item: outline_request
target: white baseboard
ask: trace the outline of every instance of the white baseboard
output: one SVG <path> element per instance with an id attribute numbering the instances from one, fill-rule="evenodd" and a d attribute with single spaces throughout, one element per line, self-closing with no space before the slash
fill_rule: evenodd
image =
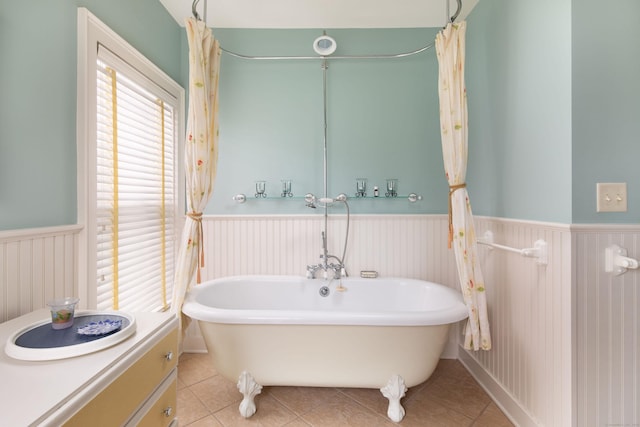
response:
<path id="1" fill-rule="evenodd" d="M 461 362 L 502 411 L 509 418 L 511 422 L 520 427 L 540 427 L 541 425 L 534 420 L 520 405 L 511 395 L 508 391 L 504 389 L 501 385 L 492 375 L 485 371 L 481 365 L 460 345 L 458 351 L 459 359 Z"/>

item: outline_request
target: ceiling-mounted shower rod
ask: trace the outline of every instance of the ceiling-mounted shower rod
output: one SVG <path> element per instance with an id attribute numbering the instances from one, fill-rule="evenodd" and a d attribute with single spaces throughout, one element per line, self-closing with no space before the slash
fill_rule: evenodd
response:
<path id="1" fill-rule="evenodd" d="M 201 20 L 200 16 L 198 13 L 196 8 L 199 1 L 200 0 L 193 0 L 192 5 L 192 13 L 193 17 L 197 20 Z M 206 4 L 206 1 L 205 2 Z M 206 16 L 205 17 L 206 19 Z"/>
<path id="2" fill-rule="evenodd" d="M 430 43 L 430 44 L 412 51 L 394 54 L 351 55 L 331 55 L 330 59 L 393 59 L 406 57 L 421 53 L 434 47 L 436 43 Z M 222 51 L 231 56 L 242 59 L 253 60 L 326 60 L 329 56 L 255 56 L 240 54 L 220 47 Z M 462 0 L 457 0 L 457 11 L 450 17 L 450 21 L 452 24 L 461 12 L 462 6 Z M 199 19 L 195 10 L 195 6 L 199 0 L 194 0 L 192 7 L 195 19 Z M 449 13 L 448 6 L 449 4 L 449 0 L 447 0 L 447 16 Z"/>
<path id="3" fill-rule="evenodd" d="M 393 54 L 361 55 L 332 55 L 330 59 L 389 59 L 406 57 L 420 53 L 434 47 L 434 42 L 428 45 L 413 51 L 403 53 Z M 239 54 L 220 47 L 222 51 L 231 56 L 243 59 L 256 60 L 325 60 L 329 58 L 328 56 L 254 56 Z"/>
<path id="4" fill-rule="evenodd" d="M 462 0 L 457 0 L 457 9 L 455 13 L 450 17 L 450 21 L 451 23 L 455 22 L 455 21 L 461 12 L 462 6 Z M 448 0 L 447 0 L 447 4 L 449 4 Z"/>
<path id="5" fill-rule="evenodd" d="M 200 0 L 193 0 L 192 5 L 192 14 L 195 19 L 199 21 L 203 21 L 203 20 L 200 16 L 197 11 L 197 4 L 198 4 Z M 206 25 L 207 11 L 208 0 L 205 0 L 204 4 L 204 8 L 203 12 L 205 25 Z"/>

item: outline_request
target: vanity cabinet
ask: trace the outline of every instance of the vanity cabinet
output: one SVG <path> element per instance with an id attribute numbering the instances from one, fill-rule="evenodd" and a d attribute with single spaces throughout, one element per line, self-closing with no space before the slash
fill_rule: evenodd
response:
<path id="1" fill-rule="evenodd" d="M 168 313 L 135 313 L 136 331 L 131 337 L 113 346 L 90 354 L 58 360 L 32 362 L 13 359 L 2 352 L 0 359 L 0 376 L 5 384 L 15 384 L 15 387 L 0 387 L 0 411 L 4 425 L 73 427 L 78 426 L 143 426 L 164 427 L 176 425 L 178 337 L 178 320 Z M 13 320 L 0 325 L 0 342 L 3 346 L 8 336 L 17 329 L 50 315 L 46 309 Z"/>

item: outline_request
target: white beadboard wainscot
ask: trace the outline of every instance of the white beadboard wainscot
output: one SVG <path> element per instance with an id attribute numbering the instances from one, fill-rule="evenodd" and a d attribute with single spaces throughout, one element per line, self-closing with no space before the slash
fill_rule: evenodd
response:
<path id="1" fill-rule="evenodd" d="M 205 267 L 202 271 L 204 280 L 236 275 L 259 274 L 306 275 L 306 265 L 319 263 L 322 250 L 321 232 L 325 228 L 323 215 L 291 216 L 206 216 L 203 221 L 205 240 Z M 457 288 L 454 254 L 447 250 L 447 217 L 442 215 L 351 215 L 345 263 L 350 275 L 358 276 L 361 270 L 376 270 L 381 276 L 414 278 L 433 281 Z M 329 253 L 342 257 L 346 228 L 346 216 L 331 214 L 328 220 L 327 241 Z"/>
<path id="2" fill-rule="evenodd" d="M 640 260 L 640 225 L 573 225 L 573 233 L 575 257 L 576 339 L 576 426 L 640 426 L 640 270 L 630 270 L 618 276 L 605 271 L 605 249 L 614 243 L 627 251 L 628 257 Z"/>
<path id="3" fill-rule="evenodd" d="M 0 231 L 0 322 L 6 321 L 46 306 L 47 301 L 61 297 L 78 295 L 77 236 L 81 229 L 79 225 L 5 231 Z"/>
<path id="4" fill-rule="evenodd" d="M 479 245 L 479 253 L 487 289 L 487 297 L 493 344 L 492 351 L 471 352 L 460 349 L 460 358 L 480 383 L 518 426 L 553 426 L 564 427 L 572 425 L 572 340 L 571 233 L 568 225 L 490 218 L 477 218 L 475 220 L 478 237 L 488 230 L 493 232 L 495 243 L 519 249 L 533 247 L 536 240 L 543 239 L 548 244 L 548 265 L 538 265 L 535 258 L 527 258 L 515 253 Z"/>

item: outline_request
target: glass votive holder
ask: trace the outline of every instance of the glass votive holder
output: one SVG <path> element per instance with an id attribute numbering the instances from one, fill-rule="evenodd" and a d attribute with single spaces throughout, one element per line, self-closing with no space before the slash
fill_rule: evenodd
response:
<path id="1" fill-rule="evenodd" d="M 292 188 L 292 181 L 288 179 L 283 179 L 285 180 L 281 180 L 282 186 L 282 190 L 281 197 L 293 197 Z"/>
<path id="2" fill-rule="evenodd" d="M 73 325 L 75 308 L 80 299 L 72 297 L 67 297 L 65 298 L 59 299 L 48 302 L 47 305 L 50 307 L 52 323 L 52 328 L 57 330 L 69 328 Z"/>
<path id="3" fill-rule="evenodd" d="M 398 180 L 394 178 L 390 179 L 387 179 L 387 191 L 385 194 L 386 197 L 397 197 L 397 184 Z"/>
<path id="4" fill-rule="evenodd" d="M 266 192 L 266 182 L 264 181 L 257 181 L 255 182 L 256 190 L 255 197 L 258 198 L 263 197 L 261 198 L 266 198 L 267 196 L 265 190 Z"/>
<path id="5" fill-rule="evenodd" d="M 366 197 L 367 178 L 357 178 L 356 181 L 356 197 Z"/>

